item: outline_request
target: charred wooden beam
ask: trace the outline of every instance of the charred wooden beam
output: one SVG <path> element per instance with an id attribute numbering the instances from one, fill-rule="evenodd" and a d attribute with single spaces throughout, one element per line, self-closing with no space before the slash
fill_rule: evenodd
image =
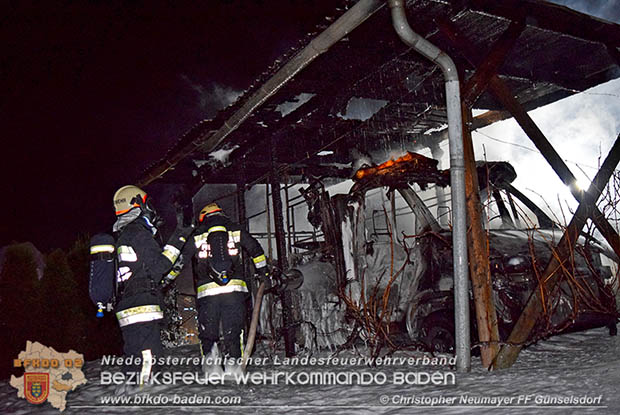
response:
<path id="1" fill-rule="evenodd" d="M 289 176 L 298 178 L 321 177 L 329 177 L 347 179 L 351 177 L 352 173 L 352 169 L 348 167 L 338 167 L 338 166 L 309 163 L 300 163 L 289 165 L 280 165 L 276 166 L 276 170 L 280 171 L 286 168 Z M 269 169 L 266 163 L 248 163 L 248 168 L 244 182 L 249 185 L 258 184 L 266 184 L 270 183 L 270 175 L 263 173 Z M 223 184 L 237 184 L 237 174 L 229 168 L 221 171 L 217 174 L 210 174 L 204 177 L 200 185 L 212 183 Z"/>
<path id="2" fill-rule="evenodd" d="M 282 272 L 288 268 L 285 234 L 282 200 L 281 199 L 279 175 L 277 171 L 272 170 L 270 179 L 271 183 L 271 193 L 274 217 L 277 260 L 279 272 Z M 283 290 L 280 295 L 280 299 L 282 304 L 283 326 L 282 328 L 285 346 L 286 357 L 295 356 L 295 332 L 293 328 L 293 316 L 291 308 L 291 299 L 289 290 Z M 274 146 L 271 146 L 273 158 L 273 152 Z"/>
<path id="3" fill-rule="evenodd" d="M 479 339 L 481 344 L 481 353 L 482 363 L 485 368 L 490 366 L 499 349 L 499 334 L 496 311 L 493 299 L 488 247 L 487 236 L 483 230 L 478 178 L 470 129 L 468 125 L 472 118 L 471 109 L 463 105 L 463 134 L 465 169 L 465 185 L 467 212 L 469 224 L 469 230 L 467 234 L 470 275 L 474 297 Z"/>
<path id="4" fill-rule="evenodd" d="M 241 179 L 237 184 L 237 200 L 238 222 L 243 230 L 248 231 L 248 226 L 245 199 L 245 185 Z M 249 260 L 248 256 L 242 251 L 242 263 L 243 271 L 250 288 L 250 292 L 255 293 L 257 287 L 252 276 Z M 251 313 L 247 313 L 246 318 L 246 324 L 248 328 L 251 323 Z M 239 170 L 243 171 L 243 167 Z"/>
<path id="5" fill-rule="evenodd" d="M 507 111 L 488 111 L 473 118 L 471 126 L 472 131 L 492 124 L 496 122 L 504 120 L 513 116 Z"/>
<path id="6" fill-rule="evenodd" d="M 489 80 L 489 88 L 492 93 L 511 114 L 563 182 L 568 186 L 573 196 L 581 202 L 584 195 L 576 185 L 576 178 L 544 135 L 514 96 L 506 85 L 498 76 L 494 75 Z M 471 46 L 464 35 L 450 22 L 444 21 L 440 28 L 443 34 L 466 54 L 466 58 L 474 65 L 482 60 L 481 54 Z M 595 225 L 614 250 L 615 254 L 620 256 L 620 237 L 597 207 L 592 212 L 592 219 Z"/>
<path id="7" fill-rule="evenodd" d="M 243 230 L 248 231 L 248 227 L 245 198 L 245 185 L 242 180 L 237 183 L 237 194 L 238 216 L 238 222 L 241 226 Z"/>
<path id="8" fill-rule="evenodd" d="M 342 144 L 346 140 L 345 136 L 361 124 L 361 121 L 339 119 L 335 122 L 331 121 L 330 129 L 321 126 L 329 116 L 323 107 L 321 99 L 313 99 L 304 105 L 304 111 L 312 111 L 310 115 L 304 118 L 306 122 L 316 120 L 317 129 L 299 128 L 296 122 L 300 116 L 289 114 L 277 123 L 275 133 L 272 129 L 269 139 L 273 140 L 278 166 L 283 163 L 290 164 L 292 169 L 312 168 L 320 165 L 314 157 L 318 151 L 327 147 L 332 147 Z M 243 158 L 248 158 L 247 170 L 248 174 L 257 178 L 263 176 L 270 171 L 271 163 L 269 153 L 264 150 L 270 147 L 263 137 L 257 140 L 253 139 L 247 142 L 243 152 L 238 150 L 231 154 L 230 163 L 235 164 Z M 207 182 L 220 182 L 230 169 L 223 167 L 211 169 L 205 166 L 208 171 L 202 172 L 202 181 Z M 323 166 L 329 171 L 333 170 L 337 177 L 342 177 L 333 166 Z M 348 159 L 342 163 L 349 163 Z"/>
<path id="9" fill-rule="evenodd" d="M 201 131 L 195 139 L 177 149 L 162 160 L 149 168 L 142 176 L 138 183 L 144 186 L 162 176 L 179 162 L 199 150 L 210 152 L 218 146 L 249 117 L 252 113 L 286 84 L 297 74 L 349 33 L 384 6 L 384 2 L 377 0 L 361 0 L 346 11 L 326 29 L 309 42 L 306 46 L 289 59 L 274 73 L 268 79 L 252 88 L 253 92 L 221 114 L 226 114 L 226 118 L 216 123 L 217 127 L 215 131 L 211 130 Z"/>
<path id="10" fill-rule="evenodd" d="M 523 20 L 511 22 L 508 28 L 494 45 L 489 53 L 478 66 L 475 72 L 467 81 L 464 87 L 463 100 L 467 106 L 471 107 L 485 91 L 489 80 L 492 76 L 497 74 L 505 59 L 525 27 Z"/>
<path id="11" fill-rule="evenodd" d="M 603 164 L 596 175 L 556 248 L 555 248 L 547 265 L 539 280 L 544 285 L 534 290 L 523 311 L 512 331 L 506 344 L 502 347 L 493 364 L 493 369 L 502 369 L 510 367 L 515 362 L 520 351 L 527 341 L 532 330 L 543 310 L 543 302 L 547 301 L 542 296 L 541 292 L 552 292 L 562 272 L 561 266 L 570 258 L 573 248 L 586 221 L 596 209 L 595 204 L 609 180 L 620 159 L 620 135 L 619 135 Z"/>
<path id="12" fill-rule="evenodd" d="M 521 19 L 517 22 L 512 22 L 508 28 L 494 45 L 491 50 L 478 66 L 474 74 L 467 82 L 464 87 L 463 98 L 463 133 L 465 168 L 466 201 L 469 222 L 468 245 L 472 249 L 468 249 L 469 263 L 476 314 L 479 339 L 481 344 L 481 354 L 483 367 L 490 367 L 499 349 L 499 332 L 495 307 L 493 297 L 487 237 L 483 229 L 482 223 L 481 204 L 479 193 L 479 185 L 470 127 L 472 120 L 471 107 L 485 90 L 489 79 L 494 76 L 504 61 L 525 26 Z"/>
<path id="13" fill-rule="evenodd" d="M 485 127 L 498 121 L 504 120 L 513 116 L 507 111 L 488 111 L 473 118 L 470 125 L 470 131 Z M 447 128 L 430 134 L 422 135 L 413 140 L 415 144 L 414 149 L 418 149 L 428 147 L 432 150 L 442 142 L 448 139 L 448 129 Z M 433 158 L 439 158 L 434 156 L 433 156 Z"/>
<path id="14" fill-rule="evenodd" d="M 513 115 L 521 127 L 541 153 L 562 181 L 566 184 L 577 201 L 583 202 L 584 198 L 583 193 L 577 186 L 576 178 L 550 143 L 528 114 L 514 98 L 508 89 L 500 79 L 496 77 L 491 79 L 491 88 L 494 94 L 506 107 Z M 599 231 L 608 242 L 618 256 L 620 256 L 620 238 L 618 234 L 598 208 L 594 207 L 590 212 L 593 222 Z"/>

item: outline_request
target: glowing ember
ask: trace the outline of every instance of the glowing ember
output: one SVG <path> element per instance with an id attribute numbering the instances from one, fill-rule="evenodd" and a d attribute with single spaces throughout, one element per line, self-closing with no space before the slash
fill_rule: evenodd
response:
<path id="1" fill-rule="evenodd" d="M 433 167 L 435 167 L 437 163 L 436 161 L 415 153 L 407 152 L 405 155 L 395 160 L 391 159 L 377 166 L 360 169 L 355 173 L 355 177 L 358 181 L 365 177 L 376 175 L 392 174 L 406 167 L 408 169 L 420 167 L 428 167 L 430 161 Z M 413 166 L 409 165 L 411 164 L 408 164 L 413 162 Z"/>

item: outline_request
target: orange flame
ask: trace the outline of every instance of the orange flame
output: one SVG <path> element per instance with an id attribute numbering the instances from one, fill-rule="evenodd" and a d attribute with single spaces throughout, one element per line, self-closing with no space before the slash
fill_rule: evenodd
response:
<path id="1" fill-rule="evenodd" d="M 381 174 L 381 171 L 389 168 L 393 166 L 398 164 L 412 161 L 414 158 L 413 153 L 408 152 L 401 157 L 400 157 L 395 160 L 391 159 L 375 167 L 370 167 L 358 170 L 355 175 L 356 179 L 361 180 L 363 177 L 376 174 Z"/>

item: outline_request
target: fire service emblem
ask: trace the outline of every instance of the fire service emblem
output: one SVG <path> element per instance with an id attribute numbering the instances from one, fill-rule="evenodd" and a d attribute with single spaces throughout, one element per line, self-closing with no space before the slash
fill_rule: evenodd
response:
<path id="1" fill-rule="evenodd" d="M 24 373 L 24 394 L 28 402 L 35 404 L 41 404 L 47 400 L 49 393 L 49 373 Z"/>

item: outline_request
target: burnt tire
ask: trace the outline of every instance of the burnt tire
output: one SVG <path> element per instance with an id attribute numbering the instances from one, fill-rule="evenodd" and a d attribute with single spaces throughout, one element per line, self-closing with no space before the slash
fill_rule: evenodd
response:
<path id="1" fill-rule="evenodd" d="M 421 329 L 422 335 L 420 340 L 423 342 L 430 351 L 443 353 L 455 351 L 455 334 L 453 317 L 449 316 L 446 312 L 438 311 L 440 312 L 435 312 L 424 318 L 421 324 Z"/>

